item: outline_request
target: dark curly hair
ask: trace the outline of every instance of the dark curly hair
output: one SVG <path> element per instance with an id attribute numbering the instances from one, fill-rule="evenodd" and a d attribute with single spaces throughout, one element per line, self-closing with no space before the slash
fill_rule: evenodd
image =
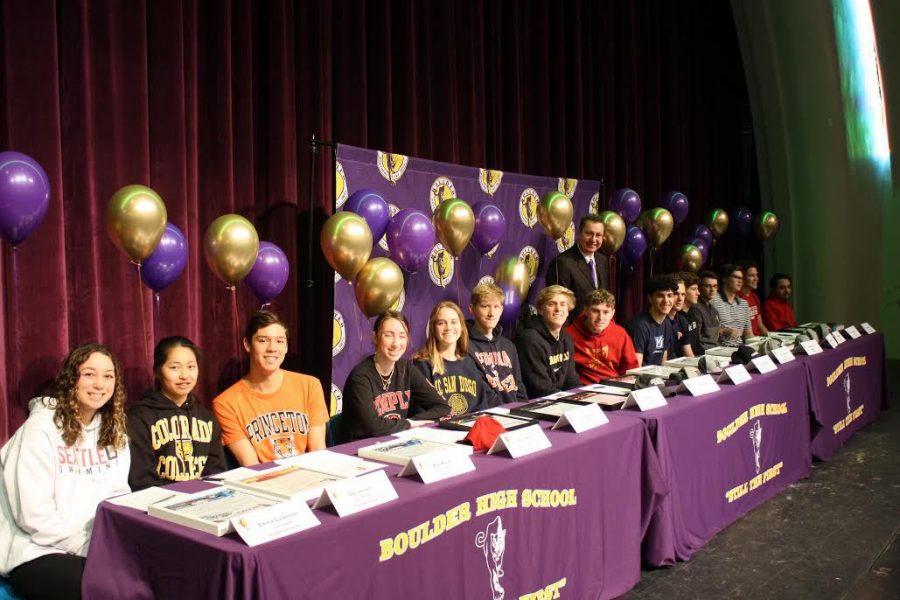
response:
<path id="1" fill-rule="evenodd" d="M 71 447 L 81 436 L 83 427 L 79 417 L 79 405 L 76 395 L 76 388 L 80 375 L 80 368 L 95 352 L 108 357 L 113 363 L 115 374 L 115 386 L 112 398 L 98 411 L 102 418 L 98 446 L 113 446 L 117 448 L 124 448 L 126 441 L 126 430 L 125 407 L 126 394 L 119 364 L 113 354 L 106 346 L 96 343 L 90 343 L 74 348 L 65 360 L 61 370 L 50 386 L 48 393 L 57 400 L 54 417 L 54 424 L 61 429 L 64 442 Z"/>

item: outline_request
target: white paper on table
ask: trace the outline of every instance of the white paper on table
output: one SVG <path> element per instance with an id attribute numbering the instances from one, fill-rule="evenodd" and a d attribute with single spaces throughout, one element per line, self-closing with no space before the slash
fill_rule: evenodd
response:
<path id="1" fill-rule="evenodd" d="M 456 443 L 464 439 L 468 433 L 468 431 L 451 430 L 434 427 L 419 427 L 406 430 L 393 434 L 394 437 L 401 438 L 414 437 L 430 441 L 451 444 Z"/>
<path id="2" fill-rule="evenodd" d="M 324 449 L 316 451 L 282 459 L 276 459 L 276 463 L 283 466 L 299 466 L 306 469 L 342 477 L 354 477 L 387 467 L 383 463 L 368 461 L 355 456 L 347 455 Z"/>
<path id="3" fill-rule="evenodd" d="M 257 474 L 257 471 L 244 467 L 240 467 L 233 469 L 202 478 L 206 481 L 213 482 L 221 481 L 226 479 L 233 480 L 243 479 Z"/>
<path id="4" fill-rule="evenodd" d="M 180 496 L 187 495 L 184 493 L 160 487 L 151 487 L 139 491 L 119 496 L 108 498 L 107 501 L 113 504 L 127 507 L 146 512 L 151 504 L 155 504 L 170 499 L 174 499 Z"/>
<path id="5" fill-rule="evenodd" d="M 499 435 L 492 446 L 486 454 L 494 454 L 506 450 L 510 454 L 511 458 L 518 458 L 551 447 L 551 443 L 539 425 L 536 424 L 512 431 L 508 431 Z"/>
<path id="6" fill-rule="evenodd" d="M 268 507 L 262 508 L 231 518 L 231 523 L 235 530 L 248 546 L 254 546 L 281 538 L 320 525 L 319 520 L 304 501 L 295 500 L 282 502 Z"/>

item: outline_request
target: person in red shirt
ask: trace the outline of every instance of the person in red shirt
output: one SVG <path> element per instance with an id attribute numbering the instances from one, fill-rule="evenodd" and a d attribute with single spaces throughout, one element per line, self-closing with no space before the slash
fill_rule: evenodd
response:
<path id="1" fill-rule="evenodd" d="M 587 294 L 584 311 L 565 329 L 574 340 L 574 356 L 577 372 L 582 383 L 587 384 L 596 383 L 606 379 L 624 375 L 626 371 L 639 366 L 633 343 L 624 328 L 614 322 L 615 306 L 615 297 L 608 291 L 600 289 Z"/>
<path id="2" fill-rule="evenodd" d="M 764 303 L 762 314 L 763 320 L 768 329 L 775 331 L 797 326 L 797 321 L 790 302 L 792 291 L 792 281 L 790 276 L 784 273 L 776 273 L 770 280 L 771 293 Z"/>
<path id="3" fill-rule="evenodd" d="M 751 260 L 738 262 L 744 274 L 743 284 L 741 290 L 737 292 L 737 296 L 747 301 L 750 310 L 751 326 L 752 332 L 754 336 L 766 336 L 768 332 L 761 315 L 761 303 L 756 293 L 759 283 L 759 274 L 756 262 Z"/>

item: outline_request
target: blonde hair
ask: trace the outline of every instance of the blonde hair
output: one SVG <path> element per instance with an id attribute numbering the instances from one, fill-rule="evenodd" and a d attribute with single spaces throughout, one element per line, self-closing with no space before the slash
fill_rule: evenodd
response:
<path id="1" fill-rule="evenodd" d="M 553 296 L 562 295 L 566 297 L 569 311 L 574 309 L 576 303 L 574 293 L 566 287 L 558 285 L 552 285 L 542 289 L 539 293 L 536 300 L 538 309 L 539 311 Z"/>
<path id="2" fill-rule="evenodd" d="M 426 342 L 414 355 L 415 359 L 423 360 L 431 363 L 433 373 L 440 374 L 445 373 L 444 360 L 438 348 L 438 342 L 435 332 L 435 325 L 439 311 L 445 308 L 452 309 L 460 320 L 460 336 L 456 343 L 455 353 L 457 358 L 464 358 L 468 352 L 468 331 L 462 311 L 457 304 L 451 301 L 442 301 L 434 307 L 429 317 Z"/>
<path id="3" fill-rule="evenodd" d="M 491 283 L 485 283 L 475 287 L 471 293 L 470 302 L 474 307 L 484 300 L 492 299 L 496 299 L 502 302 L 504 298 L 504 294 L 501 288 L 495 284 Z"/>

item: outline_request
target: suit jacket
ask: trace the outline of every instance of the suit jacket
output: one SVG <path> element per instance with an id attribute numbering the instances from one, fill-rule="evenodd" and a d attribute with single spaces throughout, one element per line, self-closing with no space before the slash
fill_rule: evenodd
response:
<path id="1" fill-rule="evenodd" d="M 545 285 L 559 284 L 569 289 L 576 295 L 576 308 L 570 315 L 570 321 L 579 314 L 584 306 L 586 297 L 589 293 L 595 290 L 589 266 L 576 243 L 570 248 L 557 256 L 548 263 L 545 275 Z M 597 280 L 600 288 L 607 289 L 608 281 L 607 271 L 608 267 L 607 257 L 598 251 L 594 256 L 594 267 L 597 272 Z"/>

